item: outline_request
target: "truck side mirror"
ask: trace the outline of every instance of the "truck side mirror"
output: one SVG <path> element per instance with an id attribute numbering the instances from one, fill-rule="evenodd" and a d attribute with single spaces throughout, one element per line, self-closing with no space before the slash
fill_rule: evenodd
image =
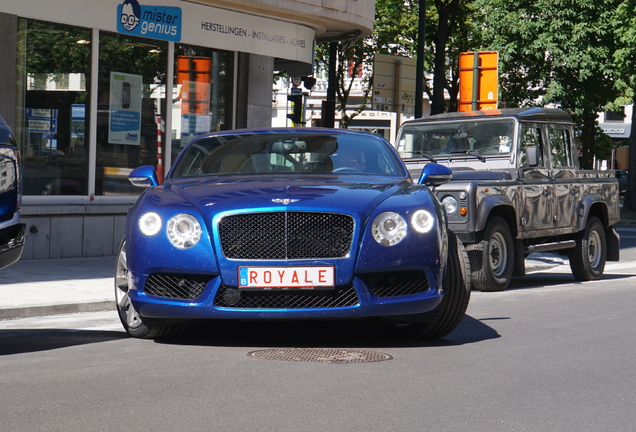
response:
<path id="1" fill-rule="evenodd" d="M 421 175 L 419 179 L 418 184 L 423 184 L 432 187 L 438 186 L 444 184 L 448 182 L 452 179 L 452 173 L 450 169 L 446 166 L 435 163 L 428 163 L 423 169 Z"/>
<path id="2" fill-rule="evenodd" d="M 528 166 L 531 167 L 535 167 L 539 165 L 538 151 L 538 147 L 536 146 L 529 146 L 525 148 L 526 156 L 526 161 Z"/>
<path id="3" fill-rule="evenodd" d="M 150 165 L 145 165 L 134 169 L 129 175 L 128 178 L 132 185 L 139 187 L 153 187 L 159 185 L 157 174 L 154 167 Z"/>

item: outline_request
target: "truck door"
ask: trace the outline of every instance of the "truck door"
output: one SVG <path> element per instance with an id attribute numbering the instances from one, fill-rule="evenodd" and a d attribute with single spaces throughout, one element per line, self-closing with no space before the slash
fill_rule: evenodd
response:
<path id="1" fill-rule="evenodd" d="M 520 132 L 518 158 L 522 197 L 522 207 L 520 216 L 520 227 L 522 232 L 533 232 L 554 229 L 553 219 L 554 211 L 554 186 L 546 162 L 547 157 L 546 150 L 547 146 L 542 134 L 542 126 L 536 125 L 522 124 Z M 539 162 L 537 166 L 528 166 L 525 149 L 530 146 L 538 147 Z"/>
<path id="2" fill-rule="evenodd" d="M 573 139 L 572 132 L 567 126 L 553 125 L 549 125 L 547 129 L 548 134 L 551 174 L 554 184 L 555 189 L 554 204 L 555 202 L 553 219 L 556 227 L 561 228 L 575 227 L 576 221 L 576 208 L 577 204 L 580 200 L 581 190 L 581 186 L 577 179 L 576 172 L 577 168 L 575 165 L 578 160 L 573 153 L 574 148 L 572 140 Z"/>

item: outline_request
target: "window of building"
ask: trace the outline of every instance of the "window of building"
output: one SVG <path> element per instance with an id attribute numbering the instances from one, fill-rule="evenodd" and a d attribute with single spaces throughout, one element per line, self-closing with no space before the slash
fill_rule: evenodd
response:
<path id="1" fill-rule="evenodd" d="M 182 44 L 175 44 L 173 95 L 172 100 L 172 126 L 171 130 L 172 144 L 172 156 L 173 160 L 182 148 L 197 135 L 211 131 L 231 129 L 230 107 L 232 85 L 229 72 L 231 63 L 232 53 L 213 49 Z"/>
<path id="2" fill-rule="evenodd" d="M 122 195 L 138 195 L 144 190 L 131 186 L 127 175 L 139 165 L 152 165 L 163 174 L 170 163 L 163 158 L 164 153 L 173 158 L 193 137 L 209 131 L 231 129 L 232 74 L 233 53 L 182 44 L 169 46 L 169 42 L 128 36 L 113 33 L 26 19 L 18 19 L 18 99 L 15 130 L 23 160 L 23 195 L 69 195 L 88 196 L 92 191 L 97 196 Z M 98 47 L 98 71 L 91 71 L 91 53 Z M 90 142 L 90 118 L 95 119 L 96 138 Z M 97 76 L 96 93 L 91 95 L 91 76 Z M 169 77 L 168 61 L 174 62 L 174 73 Z M 97 107 L 97 112 L 91 112 L 91 98 Z M 95 166 L 89 166 L 89 161 L 94 153 Z M 174 47 L 174 57 L 169 59 L 168 51 Z M 99 41 L 92 41 L 93 34 L 99 34 Z M 95 182 L 89 184 L 93 171 Z M 172 146 L 172 155 L 166 152 Z"/>
<path id="3" fill-rule="evenodd" d="M 624 107 L 621 107 L 620 109 L 612 111 L 605 111 L 605 121 L 608 122 L 624 122 L 625 116 L 625 112 Z"/>
<path id="4" fill-rule="evenodd" d="M 106 195 L 139 194 L 144 190 L 132 186 L 128 180 L 128 174 L 136 167 L 143 165 L 150 165 L 161 168 L 158 160 L 159 149 L 165 141 L 160 130 L 161 121 L 166 109 L 165 89 L 167 58 L 167 42 L 128 37 L 113 33 L 101 32 L 100 36 L 97 129 L 97 161 L 95 195 Z"/>
<path id="5" fill-rule="evenodd" d="M 18 98 L 16 130 L 23 162 L 23 195 L 86 195 L 88 188 L 88 141 L 85 133 L 88 129 L 88 118 L 85 114 L 90 98 L 89 90 L 91 45 L 91 30 L 25 19 L 20 19 L 18 31 Z"/>

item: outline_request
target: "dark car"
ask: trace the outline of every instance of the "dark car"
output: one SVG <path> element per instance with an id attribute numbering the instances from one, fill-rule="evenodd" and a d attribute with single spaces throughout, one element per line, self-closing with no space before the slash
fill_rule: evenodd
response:
<path id="1" fill-rule="evenodd" d="M 175 333 L 189 320 L 204 319 L 257 320 L 274 319 L 377 318 L 388 331 L 401 336 L 436 338 L 450 333 L 462 320 L 470 295 L 465 251 L 454 235 L 448 232 L 444 209 L 430 189 L 451 179 L 449 168 L 430 163 L 415 185 L 391 144 L 376 135 L 341 130 L 304 128 L 239 130 L 204 135 L 190 142 L 177 159 L 162 186 L 152 166 L 135 168 L 129 178 L 134 185 L 148 187 L 128 213 L 126 231 L 117 260 L 115 288 L 118 311 L 124 327 L 131 336 L 153 338 Z"/>
<path id="2" fill-rule="evenodd" d="M 626 193 L 628 182 L 628 170 L 615 170 L 615 176 L 618 182 L 619 188 L 619 193 L 620 197 L 624 197 Z"/>
<path id="3" fill-rule="evenodd" d="M 19 222 L 20 218 L 21 190 L 21 172 L 19 162 L 19 154 L 17 144 L 11 130 L 4 120 L 0 116 L 0 268 L 4 268 L 20 259 L 25 242 L 25 224 Z"/>

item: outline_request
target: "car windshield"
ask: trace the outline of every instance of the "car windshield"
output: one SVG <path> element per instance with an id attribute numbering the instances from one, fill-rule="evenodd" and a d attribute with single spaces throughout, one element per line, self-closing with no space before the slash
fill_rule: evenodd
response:
<path id="1" fill-rule="evenodd" d="M 511 118 L 501 120 L 477 120 L 450 122 L 434 122 L 418 124 L 408 124 L 403 127 L 398 140 L 397 151 L 403 159 L 419 158 L 434 159 L 440 157 L 446 158 L 455 155 L 471 155 L 478 158 L 497 155 L 505 155 L 510 153 L 513 141 L 515 122 Z"/>
<path id="2" fill-rule="evenodd" d="M 251 133 L 227 134 L 205 137 L 191 142 L 180 157 L 173 171 L 173 178 L 193 177 L 217 175 L 290 173 L 313 174 L 363 174 L 386 176 L 405 176 L 400 163 L 385 141 L 373 135 L 340 133 L 308 132 L 295 133 L 291 132 L 269 132 L 267 133 Z"/>

